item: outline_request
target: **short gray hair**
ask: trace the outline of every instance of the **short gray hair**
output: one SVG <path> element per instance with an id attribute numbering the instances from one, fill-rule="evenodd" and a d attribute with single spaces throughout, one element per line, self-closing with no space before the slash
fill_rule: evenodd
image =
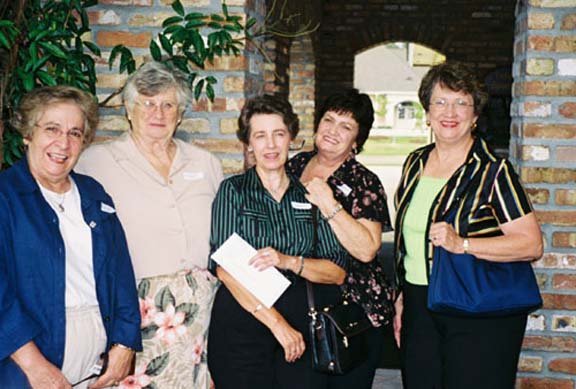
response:
<path id="1" fill-rule="evenodd" d="M 177 69 L 172 69 L 160 62 L 153 61 L 144 64 L 128 78 L 123 93 L 123 100 L 126 107 L 132 109 L 138 94 L 151 97 L 172 88 L 176 89 L 179 107 L 179 111 L 183 112 L 192 99 L 191 91 L 187 77 L 184 73 Z"/>

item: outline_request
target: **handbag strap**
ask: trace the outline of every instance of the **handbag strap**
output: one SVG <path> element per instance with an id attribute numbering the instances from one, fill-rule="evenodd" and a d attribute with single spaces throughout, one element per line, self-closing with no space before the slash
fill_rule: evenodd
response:
<path id="1" fill-rule="evenodd" d="M 311 211 L 312 213 L 313 235 L 313 247 L 312 252 L 314 257 L 318 256 L 317 255 L 318 235 L 318 209 L 314 204 Z M 315 301 L 314 296 L 313 285 L 310 281 L 306 280 L 307 299 L 309 310 L 309 315 L 315 314 L 316 309 L 315 308 Z"/>

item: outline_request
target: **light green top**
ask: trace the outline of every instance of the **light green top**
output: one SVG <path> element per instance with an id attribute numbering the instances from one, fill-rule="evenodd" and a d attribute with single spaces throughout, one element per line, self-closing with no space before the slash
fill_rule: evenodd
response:
<path id="1" fill-rule="evenodd" d="M 402 231 L 406 253 L 404 258 L 405 278 L 409 283 L 417 285 L 428 285 L 426 272 L 425 255 L 425 246 L 428 240 L 425 236 L 429 213 L 434 199 L 449 179 L 422 176 L 418 183 L 406 212 Z"/>

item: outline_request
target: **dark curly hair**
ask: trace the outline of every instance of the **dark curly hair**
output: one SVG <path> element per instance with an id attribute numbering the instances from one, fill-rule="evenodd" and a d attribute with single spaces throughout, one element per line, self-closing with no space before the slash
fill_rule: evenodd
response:
<path id="1" fill-rule="evenodd" d="M 487 101 L 488 97 L 480 83 L 471 69 L 467 66 L 458 62 L 447 62 L 433 66 L 427 73 L 421 82 L 418 94 L 420 101 L 426 112 L 429 112 L 430 100 L 434 87 L 438 84 L 453 91 L 466 93 L 472 96 L 474 101 L 474 114 L 479 115 Z"/>
<path id="2" fill-rule="evenodd" d="M 359 124 L 359 131 L 355 140 L 357 145 L 356 150 L 357 154 L 361 152 L 368 137 L 374 121 L 374 111 L 372 103 L 368 95 L 360 92 L 356 89 L 352 88 L 347 88 L 330 95 L 325 100 L 317 112 L 315 120 L 315 131 L 316 133 L 320 121 L 326 112 L 331 111 L 340 114 L 351 114 L 353 119 Z"/>
<path id="3" fill-rule="evenodd" d="M 299 131 L 299 121 L 298 117 L 294 112 L 290 103 L 284 99 L 273 95 L 261 95 L 247 100 L 242 109 L 238 121 L 238 129 L 236 133 L 239 140 L 245 144 L 249 144 L 250 130 L 250 121 L 253 116 L 259 114 L 276 114 L 282 117 L 284 123 L 287 127 L 292 140 L 296 137 Z"/>

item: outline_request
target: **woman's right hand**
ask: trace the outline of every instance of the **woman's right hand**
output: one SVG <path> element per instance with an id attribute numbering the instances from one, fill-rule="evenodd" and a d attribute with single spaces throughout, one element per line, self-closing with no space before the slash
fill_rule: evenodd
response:
<path id="1" fill-rule="evenodd" d="M 12 360 L 19 366 L 26 376 L 32 388 L 37 389 L 70 389 L 71 385 L 66 378 L 58 368 L 47 360 L 42 354 L 33 341 L 31 341 L 22 346 L 11 355 Z"/>
<path id="2" fill-rule="evenodd" d="M 289 325 L 286 321 L 282 319 L 276 322 L 270 329 L 274 336 L 284 349 L 285 355 L 285 360 L 290 363 L 295 361 L 302 356 L 306 348 L 302 334 Z"/>
<path id="3" fill-rule="evenodd" d="M 44 361 L 44 362 L 30 369 L 24 371 L 30 384 L 33 389 L 70 389 L 71 385 L 59 369 L 48 361 Z"/>
<path id="4" fill-rule="evenodd" d="M 393 321 L 394 336 L 396 344 L 399 349 L 401 346 L 401 331 L 402 323 L 403 301 L 403 295 L 401 292 L 394 304 L 395 306 L 395 315 Z"/>

